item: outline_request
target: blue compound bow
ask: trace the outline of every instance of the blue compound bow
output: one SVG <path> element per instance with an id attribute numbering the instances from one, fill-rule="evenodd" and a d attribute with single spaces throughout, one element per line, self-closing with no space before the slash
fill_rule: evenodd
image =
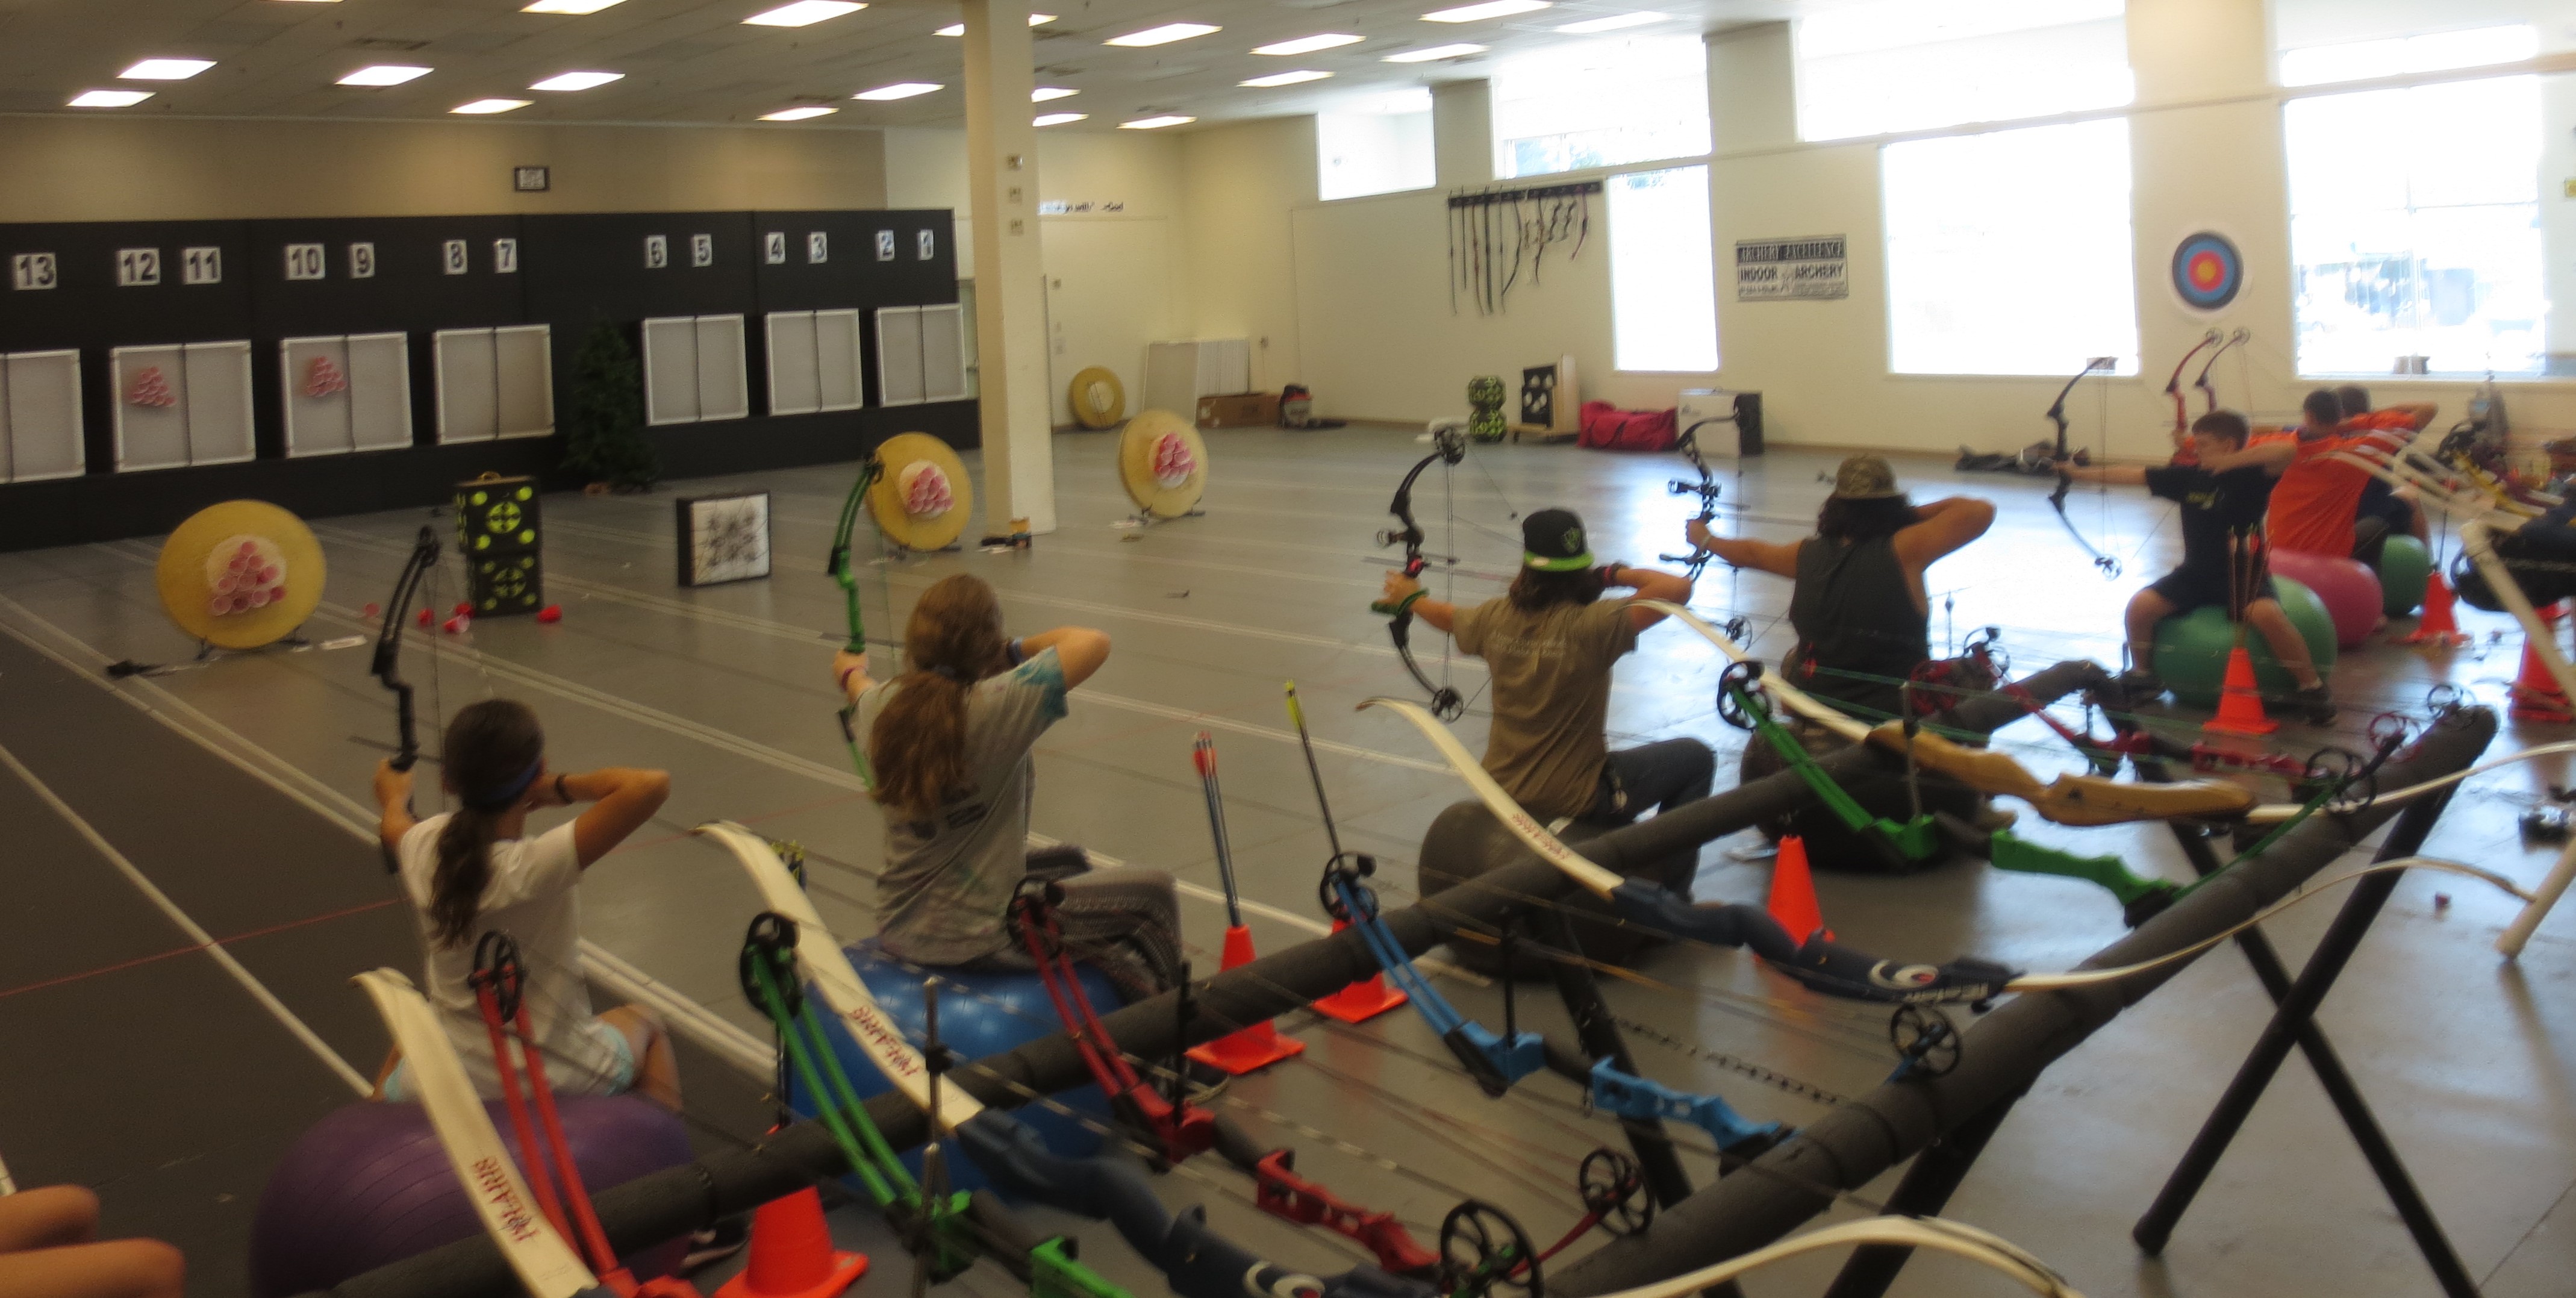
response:
<path id="1" fill-rule="evenodd" d="M 1375 860 L 1365 853 L 1336 857 L 1327 867 L 1319 894 L 1328 913 L 1360 933 L 1384 973 L 1409 999 L 1488 1096 L 1500 1097 L 1516 1082 L 1545 1066 L 1544 1042 L 1537 1033 L 1517 1031 L 1509 979 L 1505 978 L 1505 1029 L 1500 1035 L 1461 1015 L 1418 970 L 1380 917 L 1376 895 L 1362 880 L 1375 871 Z"/>

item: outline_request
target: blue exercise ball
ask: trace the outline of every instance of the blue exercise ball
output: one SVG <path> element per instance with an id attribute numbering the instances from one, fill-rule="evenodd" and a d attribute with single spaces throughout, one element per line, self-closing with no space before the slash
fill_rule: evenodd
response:
<path id="1" fill-rule="evenodd" d="M 1062 1030 L 1061 1020 L 1038 973 L 939 968 L 928 970 L 940 978 L 939 1016 L 941 1040 L 961 1063 L 995 1055 Z M 906 1037 L 919 1047 L 925 1034 L 922 972 L 881 954 L 871 938 L 845 948 L 855 972 Z M 1099 1152 L 1103 1139 L 1081 1120 L 1032 1101 L 1015 1111 L 1059 1156 L 1088 1157 Z M 856 1094 L 864 1100 L 893 1089 L 834 1016 L 823 1016 L 824 1030 Z M 1095 966 L 1076 964 L 1080 982 L 1096 1011 L 1105 1016 L 1122 1004 L 1115 984 Z M 1055 1094 L 1054 1100 L 1105 1125 L 1111 1121 L 1109 1105 L 1097 1085 L 1087 1084 Z M 944 1156 L 948 1184 L 953 1191 L 986 1189 L 989 1182 L 953 1145 Z M 790 1108 L 809 1118 L 817 1112 L 802 1077 L 790 1072 Z M 917 1178 L 922 1173 L 918 1150 L 902 1157 Z"/>
<path id="2" fill-rule="evenodd" d="M 2236 627 L 2222 606 L 2206 605 L 2160 622 L 2156 628 L 2154 669 L 2179 703 L 2198 708 L 2216 708 L 2223 686 L 2226 663 L 2236 642 Z M 2337 657 L 2334 621 L 2321 599 L 2303 583 L 2274 574 L 2276 597 L 2307 645 L 2312 662 L 2321 677 L 2329 676 Z M 2263 636 L 2249 629 L 2245 639 L 2260 692 L 2268 698 L 2284 698 L 2297 687 L 2293 676 L 2276 660 Z"/>
<path id="3" fill-rule="evenodd" d="M 260 1195 L 250 1241 L 251 1292 L 258 1298 L 275 1298 L 329 1289 L 364 1272 L 476 1234 L 483 1228 L 421 1104 L 358 1102 L 333 1111 L 305 1132 L 281 1158 Z M 566 1142 L 590 1194 L 692 1159 L 683 1119 L 638 1095 L 560 1097 L 558 1105 Z M 640 1279 L 666 1274 L 681 1261 L 686 1241 L 673 1240 L 623 1259 Z M 520 1157 L 515 1135 L 502 1103 L 490 1100 L 485 1106 L 514 1157 Z"/>

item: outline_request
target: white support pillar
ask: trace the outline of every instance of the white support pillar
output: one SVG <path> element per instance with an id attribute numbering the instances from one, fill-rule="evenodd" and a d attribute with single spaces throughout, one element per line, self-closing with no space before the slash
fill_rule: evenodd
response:
<path id="1" fill-rule="evenodd" d="M 963 0 L 967 164 L 973 232 L 986 532 L 1004 532 L 1013 518 L 1026 517 L 1035 533 L 1056 528 L 1041 253 L 1037 214 L 1038 174 L 1030 96 L 1034 82 L 1028 0 Z"/>

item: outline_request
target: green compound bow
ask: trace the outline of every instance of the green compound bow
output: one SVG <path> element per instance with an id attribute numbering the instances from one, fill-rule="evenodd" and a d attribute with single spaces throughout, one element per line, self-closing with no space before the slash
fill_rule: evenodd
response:
<path id="1" fill-rule="evenodd" d="M 842 508 L 827 562 L 827 571 L 844 591 L 847 629 L 846 652 L 865 655 L 867 644 L 858 581 L 852 569 L 852 543 L 857 522 L 865 510 L 867 492 L 884 476 L 883 461 L 872 453 L 864 462 Z M 839 725 L 856 771 L 863 783 L 873 790 L 873 774 L 855 730 L 856 701 L 845 698 L 838 712 Z"/>

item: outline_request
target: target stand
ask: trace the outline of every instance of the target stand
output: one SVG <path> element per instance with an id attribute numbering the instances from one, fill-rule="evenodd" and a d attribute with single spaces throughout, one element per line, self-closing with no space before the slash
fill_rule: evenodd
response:
<path id="1" fill-rule="evenodd" d="M 156 589 L 165 612 L 180 629 L 200 643 L 194 662 L 209 663 L 219 650 L 252 651 L 279 644 L 301 649 L 309 643 L 296 633 L 318 604 L 328 575 L 323 555 L 310 529 L 290 511 L 260 500 L 233 500 L 206 507 L 182 522 L 165 541 L 155 565 Z M 105 668 L 110 677 L 163 674 L 178 668 L 121 659 Z"/>
<path id="2" fill-rule="evenodd" d="M 1142 527 L 1205 514 L 1198 506 L 1204 492 L 1208 473 L 1207 447 L 1195 426 L 1170 411 L 1149 408 L 1132 418 L 1121 433 L 1118 454 L 1119 480 L 1138 510 L 1121 524 Z"/>

